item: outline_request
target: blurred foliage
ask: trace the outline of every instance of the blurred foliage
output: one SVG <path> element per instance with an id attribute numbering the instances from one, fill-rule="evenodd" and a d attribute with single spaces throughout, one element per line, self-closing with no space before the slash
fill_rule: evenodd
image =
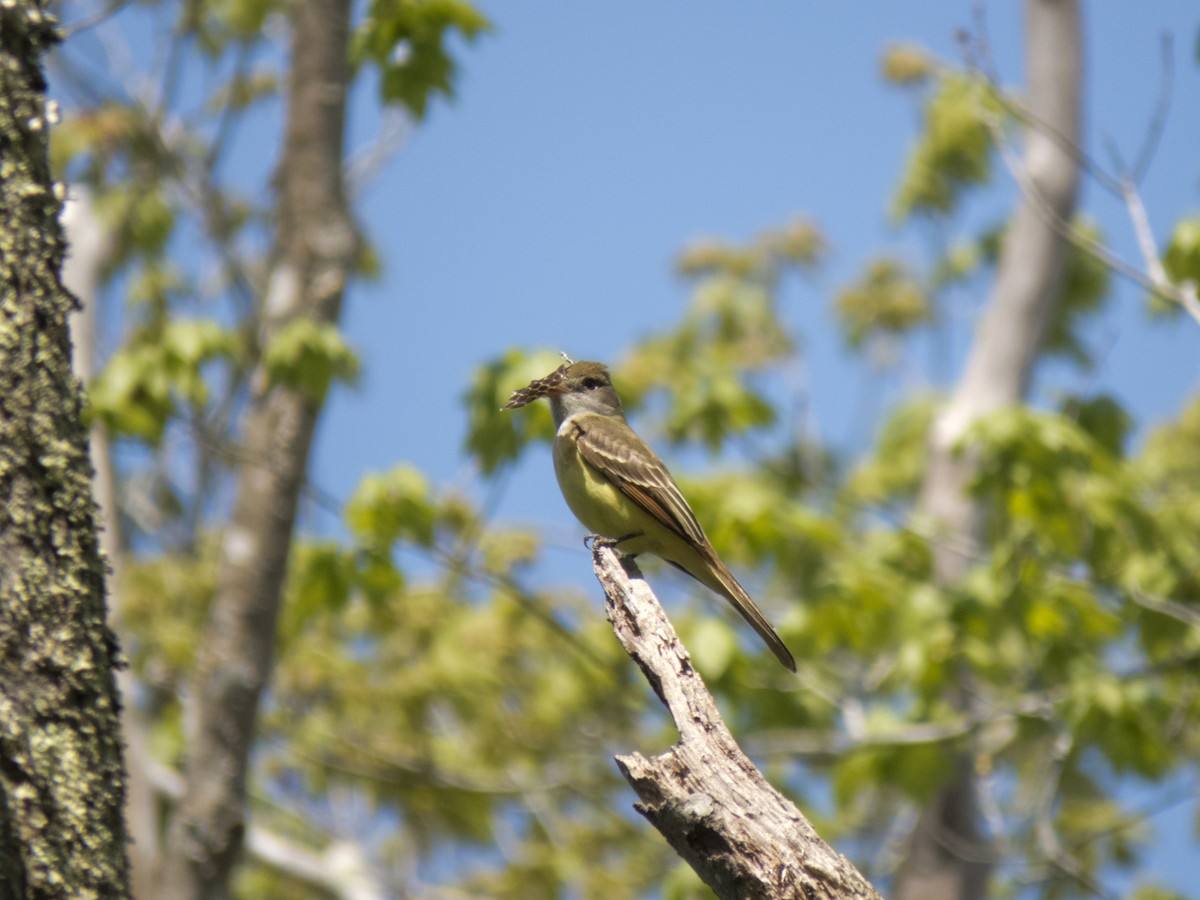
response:
<path id="1" fill-rule="evenodd" d="M 1054 316 L 1050 322 L 1045 340 L 1045 353 L 1063 356 L 1080 365 L 1090 365 L 1092 361 L 1078 332 L 1081 323 L 1101 310 L 1110 293 L 1111 272 L 1101 260 L 1072 243 L 1068 245 L 1065 268 L 1060 294 L 1052 308 Z M 975 264 L 995 267 L 1003 250 L 1004 226 L 988 230 L 980 240 L 974 258 Z M 1096 224 L 1085 219 L 1077 219 L 1071 227 L 1085 244 L 1103 245 L 1103 235 Z"/>
<path id="2" fill-rule="evenodd" d="M 890 397 L 868 447 L 832 447 L 811 427 L 804 336 L 797 327 L 832 251 L 817 223 L 799 218 L 744 241 L 697 239 L 681 251 L 674 268 L 691 293 L 676 323 L 634 343 L 612 370 L 635 427 L 662 450 L 713 542 L 755 594 L 801 662 L 798 679 L 778 668 L 721 602 L 646 561 L 654 587 L 702 600 L 670 602 L 672 617 L 736 732 L 780 784 L 871 877 L 886 882 L 906 823 L 966 752 L 1004 829 L 997 892 L 1071 898 L 1121 868 L 1136 870 L 1155 828 L 1128 805 L 1127 785 L 1179 784 L 1200 752 L 1200 565 L 1200 399 L 1151 430 L 1113 396 L 1079 389 L 1079 369 L 1090 362 L 1088 325 L 1104 312 L 1111 279 L 1092 257 L 1073 251 L 1047 344 L 1069 374 L 1046 388 L 1058 407 L 1008 409 L 978 424 L 963 446 L 979 463 L 970 491 L 985 512 L 986 540 L 962 583 L 944 588 L 932 579 L 932 548 L 942 539 L 914 515 L 940 400 L 936 375 Z M 511 348 L 464 378 L 465 450 L 477 479 L 448 488 L 405 461 L 365 476 L 343 504 L 310 485 L 303 502 L 338 509 L 338 526 L 294 543 L 272 682 L 254 755 L 254 822 L 313 849 L 354 840 L 394 896 L 702 898 L 706 891 L 635 815 L 611 754 L 664 747 L 674 737 L 602 619 L 594 586 L 566 588 L 548 563 L 546 534 L 493 516 L 509 470 L 554 433 L 546 403 L 500 413 L 511 392 L 560 365 L 559 347 L 533 352 Z M 52 139 L 56 170 L 91 188 L 111 244 L 104 269 L 107 362 L 90 386 L 91 411 L 119 442 L 121 521 L 129 534 L 118 590 L 124 643 L 155 760 L 177 767 L 185 743 L 186 690 L 220 565 L 239 409 L 270 380 L 305 386 L 316 401 L 358 372 L 358 359 L 337 330 L 301 324 L 263 341 L 262 301 L 275 211 L 268 186 L 235 181 L 221 164 L 237 125 L 278 101 L 281 50 L 273 0 L 209 0 L 148 7 L 178 14 L 172 54 L 207 86 L 200 108 L 182 111 L 168 80 L 156 105 L 117 90 L 71 109 Z M 923 49 L 896 44 L 883 57 L 882 75 L 920 103 L 921 125 L 891 204 L 902 226 L 936 217 L 939 239 L 924 253 L 873 253 L 831 300 L 850 353 L 888 343 L 898 372 L 920 369 L 913 348 L 926 339 L 943 348 L 988 289 L 1004 230 L 967 231 L 969 190 L 989 180 L 993 129 L 1003 107 L 979 78 L 944 67 Z M 435 97 L 453 95 L 457 63 L 450 51 L 489 31 L 487 19 L 460 0 L 372 0 L 355 25 L 357 64 L 378 67 L 381 99 L 421 119 Z M 249 861 L 235 883 L 239 897 L 318 897 L 303 881 Z M 1172 280 L 1198 277 L 1195 222 L 1181 223 L 1163 259 Z M 967 674 L 973 701 L 967 713 L 946 700 Z M 1130 895 L 1148 900 L 1173 896 L 1143 878 Z M 380 265 L 365 242 L 360 277 Z M 1095 225 L 1073 226 L 1099 242 Z"/>
<path id="3" fill-rule="evenodd" d="M 271 383 L 279 383 L 298 388 L 317 402 L 322 402 L 333 381 L 352 382 L 357 376 L 360 367 L 357 357 L 344 341 L 339 330 L 329 323 L 318 323 L 309 319 L 299 319 L 293 321 L 271 337 L 263 352 L 263 366 Z"/>
<path id="4" fill-rule="evenodd" d="M 1194 293 L 1200 282 L 1200 218 L 1192 217 L 1178 221 L 1163 256 L 1163 267 L 1168 278 L 1177 286 L 1190 282 Z M 1150 298 L 1151 310 L 1156 313 L 1168 315 L 1178 314 L 1182 308 L 1180 304 L 1169 301 L 1154 293 Z"/>
<path id="5" fill-rule="evenodd" d="M 424 117 L 430 98 L 437 93 L 451 99 L 454 95 L 455 62 L 446 45 L 454 33 L 469 42 L 491 29 L 488 20 L 470 4 L 461 0 L 371 0 L 366 15 L 354 32 L 350 53 L 356 63 L 371 62 L 380 69 L 379 93 L 382 103 L 400 103 L 416 120 Z"/>
<path id="6" fill-rule="evenodd" d="M 854 502 L 882 506 L 914 500 L 924 476 L 928 451 L 929 431 L 938 408 L 936 397 L 918 396 L 897 407 L 880 429 L 875 448 L 850 474 L 844 486 L 846 497 Z"/>
<path id="7" fill-rule="evenodd" d="M 554 434 L 553 423 L 547 403 L 535 403 L 519 416 L 502 414 L 501 409 L 514 391 L 551 372 L 563 363 L 563 358 L 551 350 L 531 355 L 514 350 L 476 370 L 464 398 L 468 413 L 467 450 L 478 462 L 483 473 L 490 474 L 503 464 L 514 461 L 522 449 L 534 440 L 550 441 Z"/>
<path id="8" fill-rule="evenodd" d="M 853 347 L 859 347 L 873 335 L 902 335 L 932 319 L 930 299 L 920 282 L 910 274 L 903 263 L 895 259 L 879 258 L 869 262 L 860 281 L 840 291 L 835 299 L 834 310 L 845 332 L 848 343 Z"/>
<path id="9" fill-rule="evenodd" d="M 940 71 L 929 85 L 923 105 L 923 131 L 909 154 L 893 204 L 893 214 L 897 220 L 904 220 L 916 214 L 947 214 L 953 210 L 966 189 L 987 182 L 990 177 L 993 140 L 989 119 L 1001 119 L 1003 106 L 982 77 L 951 71 Z"/>
<path id="10" fill-rule="evenodd" d="M 692 298 L 678 326 L 666 334 L 645 339 L 619 365 L 622 395 L 634 408 L 651 402 L 667 438 L 674 442 L 699 441 L 714 452 L 732 437 L 771 426 L 777 419 L 773 402 L 754 381 L 754 373 L 781 363 L 793 353 L 793 340 L 783 323 L 777 300 L 780 283 L 789 274 L 810 272 L 820 265 L 827 253 L 827 240 L 814 222 L 800 218 L 780 228 L 769 230 L 742 245 L 711 239 L 692 242 L 677 258 L 677 272 L 695 284 Z"/>
<path id="11" fill-rule="evenodd" d="M 155 444 L 161 440 L 169 420 L 184 406 L 201 413 L 207 404 L 210 390 L 204 366 L 214 360 L 231 358 L 239 348 L 236 338 L 212 321 L 180 318 L 136 331 L 123 349 L 112 356 L 89 388 L 90 409 L 114 435 L 139 437 Z"/>
<path id="12" fill-rule="evenodd" d="M 901 86 L 922 85 L 936 72 L 933 61 L 923 48 L 910 44 L 892 44 L 885 49 L 881 62 L 881 75 L 887 81 Z"/>

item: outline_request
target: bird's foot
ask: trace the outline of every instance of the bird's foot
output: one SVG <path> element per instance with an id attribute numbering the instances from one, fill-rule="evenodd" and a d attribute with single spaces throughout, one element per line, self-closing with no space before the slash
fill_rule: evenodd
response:
<path id="1" fill-rule="evenodd" d="M 639 536 L 639 533 L 632 533 L 616 538 L 611 538 L 592 533 L 585 536 L 583 540 L 585 547 L 590 550 L 594 550 L 600 548 L 611 548 L 619 550 L 622 542 Z"/>

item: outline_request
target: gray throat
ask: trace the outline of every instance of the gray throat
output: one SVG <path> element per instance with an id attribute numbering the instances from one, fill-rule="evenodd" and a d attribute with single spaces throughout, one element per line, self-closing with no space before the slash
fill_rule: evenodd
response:
<path id="1" fill-rule="evenodd" d="M 623 410 L 616 392 L 610 386 L 593 391 L 583 392 L 574 391 L 558 394 L 552 394 L 548 397 L 556 429 L 560 428 L 564 421 L 576 415 L 590 413 L 605 416 L 614 416 L 625 422 Z"/>

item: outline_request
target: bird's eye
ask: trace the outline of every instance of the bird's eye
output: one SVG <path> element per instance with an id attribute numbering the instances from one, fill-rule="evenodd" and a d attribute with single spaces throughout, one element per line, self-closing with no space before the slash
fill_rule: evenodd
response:
<path id="1" fill-rule="evenodd" d="M 600 380 L 594 377 L 588 377 L 584 379 L 583 384 L 584 388 L 588 390 L 594 390 L 599 387 L 601 383 Z"/>

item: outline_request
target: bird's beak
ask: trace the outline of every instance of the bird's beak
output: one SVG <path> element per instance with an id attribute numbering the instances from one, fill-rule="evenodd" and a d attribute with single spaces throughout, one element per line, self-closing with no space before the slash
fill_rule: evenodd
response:
<path id="1" fill-rule="evenodd" d="M 545 392 L 537 393 L 527 387 L 519 390 L 513 393 L 507 403 L 501 407 L 501 411 L 506 411 L 516 409 L 527 405 L 537 399 L 545 395 Z"/>
<path id="2" fill-rule="evenodd" d="M 538 399 L 554 394 L 560 394 L 566 391 L 563 381 L 567 368 L 565 364 L 546 377 L 532 381 L 529 385 L 514 392 L 507 403 L 502 407 L 501 411 L 516 409 L 525 406 Z"/>

